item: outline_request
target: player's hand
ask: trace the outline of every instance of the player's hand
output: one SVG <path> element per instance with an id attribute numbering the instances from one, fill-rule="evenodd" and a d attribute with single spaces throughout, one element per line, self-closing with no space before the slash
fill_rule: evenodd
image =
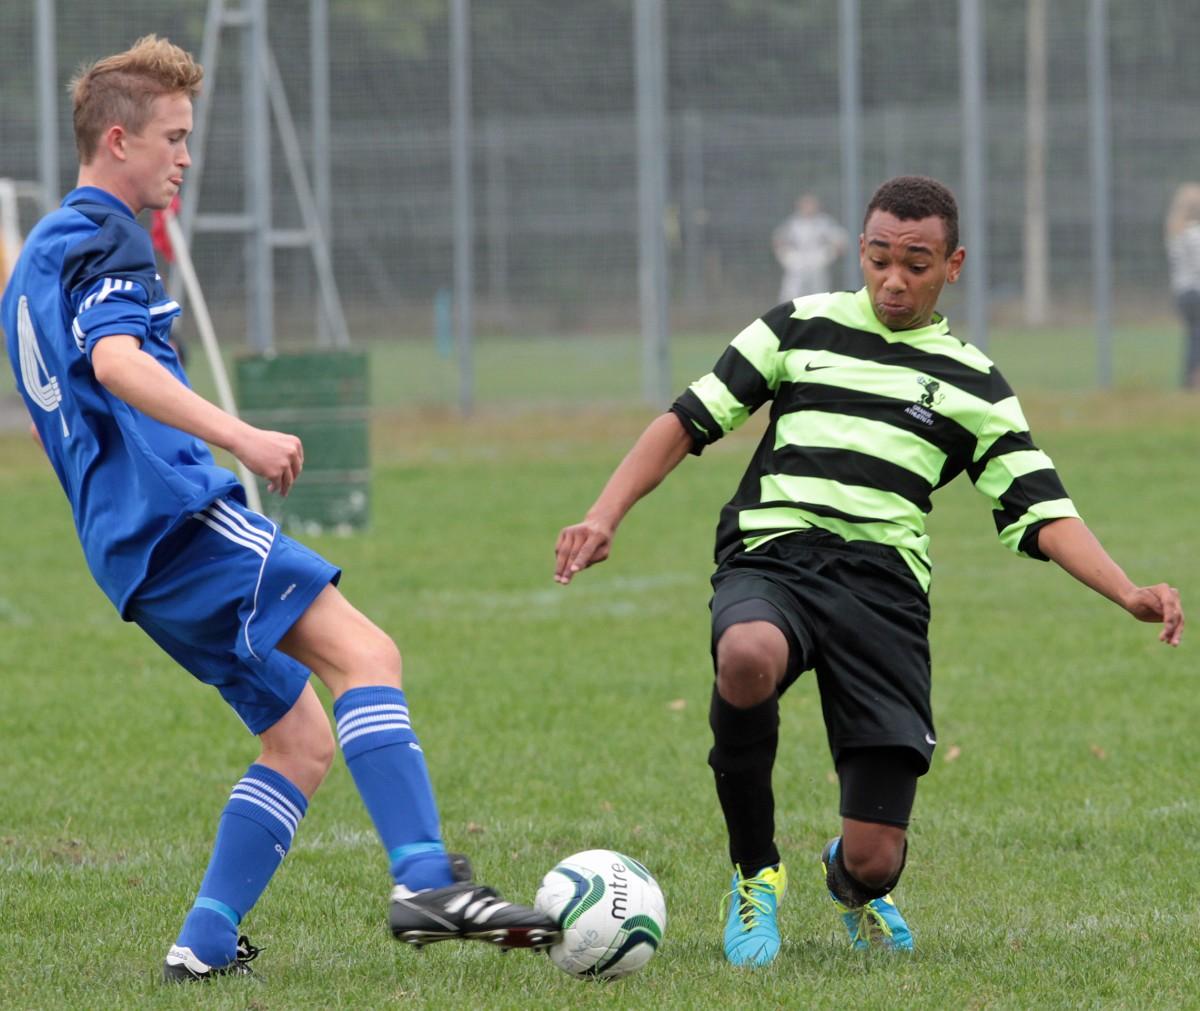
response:
<path id="1" fill-rule="evenodd" d="M 269 491 L 285 497 L 302 470 L 304 456 L 301 440 L 293 435 L 247 426 L 242 438 L 232 452 L 253 473 L 266 479 Z"/>
<path id="2" fill-rule="evenodd" d="M 1123 603 L 1124 607 L 1136 618 L 1142 621 L 1163 624 L 1158 639 L 1171 646 L 1178 646 L 1181 639 L 1184 621 L 1179 590 L 1165 583 L 1150 586 L 1135 587 Z"/>
<path id="3" fill-rule="evenodd" d="M 595 520 L 587 519 L 580 523 L 565 527 L 559 534 L 556 544 L 555 581 L 564 585 L 569 583 L 575 574 L 592 565 L 603 561 L 609 557 L 613 534 L 611 528 Z"/>

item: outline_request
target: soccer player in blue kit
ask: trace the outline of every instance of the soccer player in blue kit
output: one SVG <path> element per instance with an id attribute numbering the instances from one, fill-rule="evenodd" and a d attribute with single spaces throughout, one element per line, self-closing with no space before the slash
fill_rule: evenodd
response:
<path id="1" fill-rule="evenodd" d="M 261 744 L 261 754 L 234 787 L 222 814 L 209 867 L 163 970 L 167 981 L 250 973 L 247 964 L 258 952 L 238 930 L 277 868 L 334 756 L 334 735 L 308 674 L 315 673 L 333 695 L 338 742 L 387 853 L 393 879 L 388 922 L 395 937 L 416 944 L 455 938 L 480 939 L 503 947 L 545 947 L 558 938 L 556 925 L 530 908 L 506 902 L 492 889 L 474 882 L 466 858 L 445 852 L 429 777 L 401 686 L 401 657 L 392 640 L 347 601 L 336 587 L 341 571 L 246 506 L 244 490 L 230 471 L 216 465 L 206 443 L 219 445 L 284 496 L 302 472 L 304 447 L 294 435 L 253 428 L 193 393 L 168 338 L 180 306 L 169 299 L 157 273 L 150 238 L 134 219 L 143 209 L 164 209 L 179 190 L 190 161 L 187 143 L 203 71 L 188 53 L 151 35 L 83 70 L 73 83 L 75 133 L 80 163 L 78 186 L 30 233 L 0 306 L 10 360 L 38 436 L 71 503 L 75 524 L 92 575 L 126 621 L 133 621 L 194 677 L 217 688 Z"/>

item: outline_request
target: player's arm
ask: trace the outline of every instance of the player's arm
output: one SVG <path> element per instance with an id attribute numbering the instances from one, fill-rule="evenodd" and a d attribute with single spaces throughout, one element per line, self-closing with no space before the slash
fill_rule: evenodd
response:
<path id="1" fill-rule="evenodd" d="M 182 383 L 150 355 L 143 352 L 138 338 L 126 335 L 112 335 L 99 339 L 92 350 L 91 361 L 97 380 L 111 393 L 146 415 L 230 452 L 256 474 L 268 480 L 268 489 L 285 496 L 302 469 L 304 452 L 297 436 L 254 428 L 204 399 Z"/>
<path id="2" fill-rule="evenodd" d="M 1144 586 L 1136 586 L 1111 557 L 1083 521 L 1076 518 L 1060 518 L 1044 524 L 1037 533 L 1039 550 L 1066 571 L 1092 589 L 1116 603 L 1141 621 L 1162 623 L 1159 640 L 1174 647 L 1180 643 L 1184 621 L 1179 591 L 1166 583 Z"/>
<path id="3" fill-rule="evenodd" d="M 567 585 L 576 573 L 607 558 L 617 527 L 635 503 L 655 488 L 693 449 L 693 441 L 676 414 L 668 411 L 651 422 L 613 473 L 596 501 L 581 522 L 564 528 L 557 538 L 555 576 L 557 582 Z"/>

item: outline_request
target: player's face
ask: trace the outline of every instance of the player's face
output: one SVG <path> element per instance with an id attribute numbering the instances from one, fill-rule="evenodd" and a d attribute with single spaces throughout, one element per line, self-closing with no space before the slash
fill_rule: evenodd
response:
<path id="1" fill-rule="evenodd" d="M 870 215 L 860 238 L 860 261 L 873 309 L 880 322 L 893 331 L 914 329 L 929 325 L 943 286 L 957 281 L 966 252 L 961 246 L 947 255 L 944 222 L 937 215 L 917 220 L 902 220 L 888 212 L 877 209 Z"/>
<path id="2" fill-rule="evenodd" d="M 136 213 L 144 209 L 162 209 L 168 206 L 181 187 L 184 171 L 192 163 L 186 143 L 192 128 L 192 107 L 190 99 L 184 94 L 158 96 L 153 102 L 151 118 L 140 134 L 125 134 L 124 141 L 126 155 L 125 172 L 131 207 Z"/>

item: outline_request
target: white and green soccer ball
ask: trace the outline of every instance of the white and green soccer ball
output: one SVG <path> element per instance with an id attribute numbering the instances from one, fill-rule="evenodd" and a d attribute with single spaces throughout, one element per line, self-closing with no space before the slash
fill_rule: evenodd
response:
<path id="1" fill-rule="evenodd" d="M 549 949 L 550 959 L 562 970 L 577 977 L 616 978 L 630 974 L 647 964 L 661 943 L 667 919 L 664 897 L 652 875 L 641 863 L 613 850 L 596 849 L 579 852 L 559 862 L 543 879 L 535 900 L 535 908 L 555 920 L 562 930 L 562 940 Z"/>

